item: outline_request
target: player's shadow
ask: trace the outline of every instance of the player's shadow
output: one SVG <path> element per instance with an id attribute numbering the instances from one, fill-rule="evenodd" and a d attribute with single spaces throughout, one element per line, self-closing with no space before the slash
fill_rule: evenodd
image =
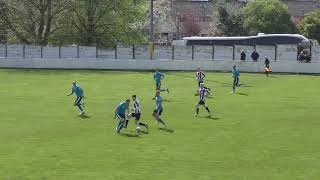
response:
<path id="1" fill-rule="evenodd" d="M 172 101 L 167 99 L 163 99 L 164 102 L 172 102 Z"/>
<path id="2" fill-rule="evenodd" d="M 140 136 L 136 134 L 123 133 L 119 134 L 122 136 L 136 138 L 142 138 Z"/>
<path id="3" fill-rule="evenodd" d="M 92 118 L 90 116 L 86 115 L 80 115 L 77 117 L 80 117 L 82 119 L 87 119 Z"/>
<path id="4" fill-rule="evenodd" d="M 198 116 L 198 118 L 206 119 L 219 120 L 220 118 L 219 117 L 205 116 Z"/>
<path id="5" fill-rule="evenodd" d="M 157 128 L 161 131 L 164 131 L 170 133 L 174 133 L 175 130 L 174 129 L 162 128 Z"/>
<path id="6" fill-rule="evenodd" d="M 245 96 L 249 96 L 249 95 L 245 93 L 241 93 L 237 92 L 234 94 Z"/>

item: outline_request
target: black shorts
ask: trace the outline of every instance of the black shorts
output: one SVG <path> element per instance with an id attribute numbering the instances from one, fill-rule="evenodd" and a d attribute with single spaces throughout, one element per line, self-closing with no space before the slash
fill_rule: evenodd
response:
<path id="1" fill-rule="evenodd" d="M 200 84 L 204 82 L 202 81 L 198 81 L 198 85 L 200 88 Z"/>
<path id="2" fill-rule="evenodd" d="M 135 120 L 139 121 L 141 116 L 141 115 L 140 111 L 139 113 L 132 113 L 131 116 L 135 118 Z"/>
<path id="3" fill-rule="evenodd" d="M 83 97 L 77 97 L 74 103 L 74 104 L 78 105 L 81 104 L 82 98 Z"/>
<path id="4" fill-rule="evenodd" d="M 198 105 L 205 105 L 205 101 L 199 100 Z"/>
<path id="5" fill-rule="evenodd" d="M 239 78 L 234 78 L 233 85 L 238 85 L 239 83 Z"/>
<path id="6" fill-rule="evenodd" d="M 164 109 L 158 110 L 156 109 L 155 108 L 154 113 L 158 113 L 160 116 L 162 114 L 163 110 Z"/>

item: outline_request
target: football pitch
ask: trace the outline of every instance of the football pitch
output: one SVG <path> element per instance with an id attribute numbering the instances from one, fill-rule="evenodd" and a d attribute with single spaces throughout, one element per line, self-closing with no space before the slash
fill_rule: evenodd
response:
<path id="1" fill-rule="evenodd" d="M 284 75 L 274 74 L 268 78 L 261 74 L 251 74 L 241 73 L 240 82 L 246 85 L 237 88 L 237 94 L 230 94 L 232 81 L 231 73 L 214 73 L 206 72 L 206 85 L 214 91 L 212 97 L 206 99 L 206 103 L 213 112 L 213 116 L 209 118 L 205 109 L 200 109 L 200 117 L 194 117 L 195 107 L 199 97 L 195 96 L 197 85 L 193 72 L 166 72 L 161 86 L 170 88 L 170 93 L 163 92 L 163 119 L 168 122 L 168 130 L 156 124 L 151 115 L 155 105 L 154 98 L 154 84 L 152 72 L 89 71 L 37 70 L 0 70 L 0 180 L 137 180 L 247 180 L 320 180 L 320 76 L 302 75 Z M 141 103 L 142 121 L 149 123 L 149 132 L 136 136 L 134 120 L 130 120 L 128 127 L 119 134 L 115 133 L 116 122 L 113 118 L 115 107 L 135 93 Z M 71 90 L 73 80 L 77 81 L 84 90 L 85 96 L 85 107 L 88 117 L 80 117 L 78 109 L 73 106 L 74 96 L 66 97 Z"/>

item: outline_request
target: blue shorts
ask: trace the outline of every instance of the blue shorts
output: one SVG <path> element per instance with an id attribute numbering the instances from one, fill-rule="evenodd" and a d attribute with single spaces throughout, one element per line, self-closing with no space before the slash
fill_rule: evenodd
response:
<path id="1" fill-rule="evenodd" d="M 82 100 L 82 96 L 78 97 L 77 97 L 74 103 L 74 104 L 79 105 L 80 105 Z"/>
<path id="2" fill-rule="evenodd" d="M 116 115 L 119 120 L 121 121 L 126 119 L 125 115 L 123 114 L 118 114 Z"/>
<path id="3" fill-rule="evenodd" d="M 156 82 L 156 88 L 159 89 L 161 88 L 161 82 Z"/>

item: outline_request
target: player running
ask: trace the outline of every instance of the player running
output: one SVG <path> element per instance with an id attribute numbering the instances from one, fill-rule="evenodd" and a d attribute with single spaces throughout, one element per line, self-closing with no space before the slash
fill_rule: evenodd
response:
<path id="1" fill-rule="evenodd" d="M 146 128 L 148 131 L 148 124 L 146 123 L 140 122 L 141 113 L 140 111 L 140 107 L 141 109 L 140 103 L 137 98 L 136 95 L 132 95 L 132 99 L 134 104 L 133 112 L 132 113 L 128 115 L 128 118 L 126 121 L 125 127 L 127 127 L 129 121 L 128 119 L 134 117 L 135 119 L 135 124 L 138 126 L 142 126 Z"/>
<path id="2" fill-rule="evenodd" d="M 161 81 L 164 77 L 164 73 L 163 75 L 159 70 L 160 69 L 156 69 L 156 72 L 154 74 L 154 78 L 156 85 L 156 90 L 163 91 L 167 91 L 169 94 L 169 90 L 168 88 L 166 89 L 161 89 Z"/>
<path id="3" fill-rule="evenodd" d="M 156 107 L 152 115 L 154 115 L 152 116 L 156 119 L 157 123 L 160 123 L 166 128 L 167 125 L 165 121 L 160 118 L 161 114 L 162 116 L 163 108 L 162 104 L 163 100 L 161 96 L 160 97 L 160 92 L 158 89 L 156 92 L 155 99 L 156 103 Z"/>
<path id="4" fill-rule="evenodd" d="M 199 69 L 201 68 L 198 68 L 196 73 L 195 74 L 198 84 L 198 87 L 200 87 L 200 84 L 203 83 L 204 83 L 205 73 L 204 72 Z"/>
<path id="5" fill-rule="evenodd" d="M 233 89 L 232 93 L 235 93 L 236 87 L 237 86 L 241 85 L 239 82 L 239 78 L 240 74 L 237 68 L 236 69 L 236 65 L 234 65 L 233 68 L 232 73 L 234 81 L 233 82 Z"/>
<path id="6" fill-rule="evenodd" d="M 200 86 L 199 91 L 198 89 L 199 100 L 196 106 L 196 112 L 195 116 L 198 116 L 199 112 L 200 105 L 201 106 L 205 107 L 205 108 L 209 114 L 209 118 L 211 115 L 211 113 L 209 109 L 205 104 L 205 100 L 206 94 L 210 94 L 210 93 L 207 88 L 206 90 L 204 87 L 204 83 L 201 83 Z"/>
<path id="7" fill-rule="evenodd" d="M 119 122 L 116 128 L 116 132 L 119 133 L 120 133 L 121 129 L 125 126 L 126 120 L 126 113 L 129 114 L 129 111 L 130 99 L 128 99 L 125 101 L 120 103 L 115 110 L 114 117 L 115 120 L 116 116 L 119 120 Z"/>
<path id="8" fill-rule="evenodd" d="M 84 109 L 84 103 L 81 103 L 82 99 L 84 98 L 84 94 L 83 89 L 75 82 L 77 81 L 73 81 L 72 83 L 73 87 L 72 88 L 72 92 L 67 95 L 68 96 L 73 95 L 71 94 L 75 93 L 77 97 L 74 103 L 74 106 L 77 106 L 81 112 L 80 111 L 80 115 L 84 115 L 85 114 Z"/>

